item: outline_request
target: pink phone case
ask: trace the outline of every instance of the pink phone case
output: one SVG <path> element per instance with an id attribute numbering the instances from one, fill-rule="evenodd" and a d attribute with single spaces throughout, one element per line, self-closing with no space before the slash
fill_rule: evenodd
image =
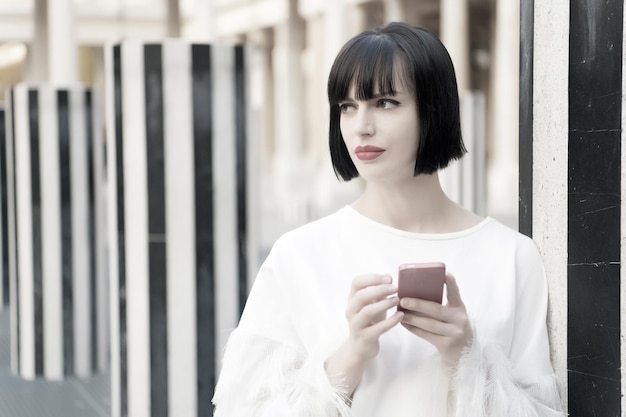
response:
<path id="1" fill-rule="evenodd" d="M 399 298 L 409 297 L 410 298 L 417 298 L 442 303 L 443 293 L 443 288 L 445 280 L 445 264 L 441 262 L 431 262 L 429 263 L 412 263 L 400 265 L 398 279 L 398 294 Z M 398 310 L 403 310 L 400 306 Z"/>

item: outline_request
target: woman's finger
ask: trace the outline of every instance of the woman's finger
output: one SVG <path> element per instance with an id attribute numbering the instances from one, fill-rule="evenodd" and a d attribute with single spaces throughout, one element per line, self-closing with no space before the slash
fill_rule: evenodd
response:
<path id="1" fill-rule="evenodd" d="M 397 292 L 397 287 L 391 283 L 391 277 L 387 276 L 376 276 L 370 275 L 368 276 L 360 276 L 355 278 L 352 285 L 354 292 L 351 292 L 346 310 L 346 315 L 350 316 L 358 314 L 364 308 L 369 305 L 386 299 Z"/>
<path id="2" fill-rule="evenodd" d="M 445 284 L 446 282 L 447 297 L 448 301 L 446 305 L 449 307 L 465 307 L 461 297 L 459 288 L 455 278 L 451 273 L 446 273 L 446 279 Z"/>
<path id="3" fill-rule="evenodd" d="M 392 280 L 391 276 L 387 274 L 384 275 L 380 274 L 363 274 L 357 276 L 353 278 L 352 282 L 349 296 L 350 298 L 359 291 L 367 287 L 384 284 L 391 284 Z"/>
<path id="4" fill-rule="evenodd" d="M 367 305 L 361 309 L 358 313 L 354 315 L 350 321 L 351 325 L 354 329 L 363 329 L 385 319 L 387 310 L 397 306 L 400 300 L 396 297 L 391 297 Z"/>

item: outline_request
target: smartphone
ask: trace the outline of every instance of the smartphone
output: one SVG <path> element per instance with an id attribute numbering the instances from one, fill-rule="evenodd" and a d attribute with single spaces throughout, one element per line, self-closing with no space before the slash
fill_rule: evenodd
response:
<path id="1" fill-rule="evenodd" d="M 427 263 L 410 263 L 400 265 L 398 276 L 398 297 L 401 298 L 407 297 L 412 298 L 417 298 L 442 303 L 444 282 L 445 282 L 445 264 L 441 262 L 431 262 Z M 398 307 L 399 310 L 405 310 L 401 307 Z"/>

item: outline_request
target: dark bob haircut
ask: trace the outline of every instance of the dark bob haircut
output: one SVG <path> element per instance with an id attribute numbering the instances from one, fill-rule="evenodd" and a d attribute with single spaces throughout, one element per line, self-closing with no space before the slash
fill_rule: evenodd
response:
<path id="1" fill-rule="evenodd" d="M 458 91 L 454 69 L 450 56 L 441 41 L 432 33 L 422 28 L 414 27 L 404 23 L 395 22 L 376 28 L 367 30 L 348 41 L 339 52 L 331 68 L 328 83 L 328 97 L 330 105 L 330 124 L 329 141 L 332 163 L 337 177 L 347 181 L 360 176 L 346 148 L 340 129 L 341 114 L 339 104 L 347 98 L 350 87 L 354 83 L 356 100 L 371 100 L 375 94 L 395 95 L 397 83 L 404 83 L 416 99 L 420 128 L 414 175 L 431 174 L 447 166 L 451 160 L 461 158 L 466 152 L 461 135 Z M 399 76 L 403 79 L 393 79 Z"/>

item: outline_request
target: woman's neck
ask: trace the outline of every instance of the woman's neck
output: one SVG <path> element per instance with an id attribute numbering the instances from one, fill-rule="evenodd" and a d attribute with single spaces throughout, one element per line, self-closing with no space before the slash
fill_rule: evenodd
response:
<path id="1" fill-rule="evenodd" d="M 355 210 L 377 222 L 402 230 L 423 233 L 444 233 L 462 230 L 473 226 L 481 221 L 480 217 L 463 208 L 448 198 L 442 189 L 437 174 L 429 175 L 420 175 L 405 183 L 399 184 L 366 183 L 364 193 L 351 205 Z"/>

